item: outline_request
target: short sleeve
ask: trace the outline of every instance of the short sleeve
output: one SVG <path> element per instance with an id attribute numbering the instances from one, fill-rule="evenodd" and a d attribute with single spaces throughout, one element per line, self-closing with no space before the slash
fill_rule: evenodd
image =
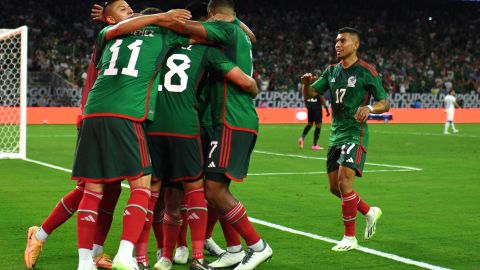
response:
<path id="1" fill-rule="evenodd" d="M 373 97 L 374 97 L 375 101 L 378 101 L 386 98 L 387 96 L 382 84 L 380 77 L 381 76 L 375 75 L 375 76 L 370 73 L 371 72 L 366 72 L 366 78 L 367 86 L 371 92 Z"/>
<path id="2" fill-rule="evenodd" d="M 207 38 L 209 41 L 213 41 L 216 45 L 224 46 L 229 43 L 233 41 L 234 32 L 236 27 L 234 24 L 222 21 L 214 21 L 210 22 L 201 22 L 204 27 L 207 33 Z"/>
<path id="3" fill-rule="evenodd" d="M 330 73 L 330 69 L 326 69 L 322 74 L 319 79 L 316 80 L 311 86 L 315 91 L 322 95 L 329 89 L 328 78 Z"/>
<path id="4" fill-rule="evenodd" d="M 208 50 L 207 57 L 207 61 L 208 67 L 213 69 L 219 72 L 224 75 L 231 71 L 231 70 L 237 66 L 224 55 L 219 49 L 214 47 L 210 47 Z"/>

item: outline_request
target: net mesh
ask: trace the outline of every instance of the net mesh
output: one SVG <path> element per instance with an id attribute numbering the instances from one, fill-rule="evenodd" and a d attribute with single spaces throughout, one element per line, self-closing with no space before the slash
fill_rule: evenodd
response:
<path id="1" fill-rule="evenodd" d="M 21 120 L 20 111 L 21 63 L 21 33 L 18 31 L 5 34 L 0 37 L 0 154 L 16 153 L 20 153 L 20 124 Z"/>

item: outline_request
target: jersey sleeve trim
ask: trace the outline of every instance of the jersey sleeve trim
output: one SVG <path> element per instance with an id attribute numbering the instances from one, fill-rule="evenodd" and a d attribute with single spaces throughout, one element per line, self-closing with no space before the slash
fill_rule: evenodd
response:
<path id="1" fill-rule="evenodd" d="M 374 67 L 366 62 L 360 59 L 358 62 L 358 66 L 359 65 L 364 68 L 368 70 L 372 76 L 376 77 L 377 75 L 378 77 L 378 73 Z"/>

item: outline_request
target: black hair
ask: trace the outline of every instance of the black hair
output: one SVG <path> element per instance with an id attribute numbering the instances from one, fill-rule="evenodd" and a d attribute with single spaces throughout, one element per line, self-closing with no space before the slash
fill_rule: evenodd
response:
<path id="1" fill-rule="evenodd" d="M 161 9 L 153 7 L 149 7 L 147 8 L 146 8 L 141 11 L 140 10 L 140 14 L 147 15 L 155 14 L 164 12 Z"/>
<path id="2" fill-rule="evenodd" d="M 202 17 L 206 17 L 208 16 L 207 7 L 207 3 L 202 1 L 194 1 L 186 6 L 186 9 L 190 11 L 192 16 L 192 20 L 198 20 Z"/>
<path id="3" fill-rule="evenodd" d="M 360 32 L 358 29 L 351 27 L 343 27 L 338 30 L 337 34 L 348 33 L 352 35 L 355 35 L 360 40 L 361 33 Z"/>
<path id="4" fill-rule="evenodd" d="M 104 9 L 113 3 L 117 1 L 120 1 L 118 0 L 107 0 L 109 1 L 105 1 L 103 7 Z"/>
<path id="5" fill-rule="evenodd" d="M 208 4 L 208 9 L 211 9 L 225 7 L 229 8 L 234 9 L 235 5 L 233 0 L 210 0 Z"/>

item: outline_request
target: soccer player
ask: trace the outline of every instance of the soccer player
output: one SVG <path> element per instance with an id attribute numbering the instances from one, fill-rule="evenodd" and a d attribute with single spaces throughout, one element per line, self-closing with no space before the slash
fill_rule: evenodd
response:
<path id="1" fill-rule="evenodd" d="M 235 250 L 224 255 L 235 255 L 236 260 L 229 260 L 229 265 L 223 264 L 222 257 L 209 265 L 216 268 L 237 265 L 236 270 L 253 269 L 270 258 L 274 252 L 269 246 L 258 234 L 248 219 L 245 208 L 239 200 L 234 197 L 229 188 L 231 181 L 242 182 L 247 174 L 250 159 L 256 140 L 258 129 L 258 119 L 252 97 L 234 85 L 217 76 L 211 80 L 212 96 L 212 113 L 214 128 L 214 133 L 209 150 L 205 175 L 205 192 L 208 203 L 221 213 L 221 218 L 233 226 L 246 242 L 249 248 L 246 255 L 240 246 Z M 184 25 L 183 33 L 194 35 L 209 40 L 222 47 L 226 56 L 235 63 L 246 73 L 251 75 L 253 71 L 251 48 L 251 41 L 236 23 L 217 21 L 215 22 L 188 22 Z M 234 18 L 235 14 L 233 0 L 211 0 L 208 5 L 209 16 L 221 15 Z"/>
<path id="2" fill-rule="evenodd" d="M 313 150 L 321 150 L 324 148 L 317 144 L 320 136 L 323 114 L 322 109 L 322 105 L 326 110 L 327 117 L 330 116 L 329 110 L 324 97 L 320 95 L 315 95 L 317 96 L 311 98 L 305 99 L 305 104 L 307 109 L 308 115 L 308 122 L 303 131 L 301 136 L 298 141 L 300 149 L 303 149 L 304 145 L 304 139 L 312 127 L 315 122 L 315 129 L 314 133 L 313 144 L 311 148 Z"/>
<path id="3" fill-rule="evenodd" d="M 172 268 L 172 255 L 182 220 L 180 209 L 183 197 L 178 193 L 183 193 L 187 211 L 187 218 L 191 233 L 192 247 L 192 262 L 189 269 L 210 269 L 203 257 L 203 249 L 207 219 L 207 204 L 205 200 L 203 182 L 203 158 L 200 139 L 200 129 L 198 121 L 198 113 L 196 109 L 196 98 L 197 86 L 205 72 L 206 68 L 220 74 L 246 92 L 252 95 L 256 95 L 258 89 L 254 79 L 245 74 L 241 69 L 234 64 L 217 48 L 203 45 L 191 45 L 172 50 L 168 55 L 160 73 L 160 82 L 154 122 L 148 125 L 147 132 L 150 142 L 152 161 L 154 165 L 154 179 L 161 179 L 165 187 L 164 241 L 162 258 L 155 265 L 155 269 L 167 270 Z M 183 190 L 174 183 L 181 183 Z"/>
<path id="4" fill-rule="evenodd" d="M 460 131 L 454 127 L 454 114 L 455 108 L 460 108 L 460 107 L 456 101 L 455 95 L 455 91 L 453 89 L 451 90 L 450 90 L 449 94 L 445 96 L 444 101 L 446 117 L 446 121 L 444 130 L 444 134 L 446 135 L 450 134 L 448 131 L 450 125 L 452 128 L 453 133 L 457 133 Z"/>
<path id="5" fill-rule="evenodd" d="M 158 81 L 150 81 L 157 66 L 157 62 L 166 53 L 165 38 L 165 30 L 157 26 L 147 26 L 154 24 L 161 26 L 171 25 L 175 21 L 181 21 L 190 18 L 189 12 L 185 10 L 174 10 L 166 13 L 143 16 L 123 21 L 114 26 L 104 28 L 98 35 L 96 57 L 100 73 L 88 96 L 84 111 L 84 117 L 80 131 L 72 173 L 72 179 L 86 182 L 84 193 L 78 209 L 77 222 L 79 254 L 79 269 L 96 269 L 92 262 L 91 252 L 93 241 L 93 233 L 97 220 L 98 206 L 103 196 L 104 183 L 119 181 L 128 178 L 131 189 L 130 197 L 124 213 L 124 225 L 119 250 L 113 262 L 113 269 L 133 269 L 138 268 L 132 257 L 133 245 L 137 241 L 145 222 L 147 205 L 150 198 L 150 178 L 151 168 L 143 125 L 144 119 L 153 117 L 153 111 L 149 111 L 150 87 L 156 87 Z M 133 12 L 127 3 L 121 0 L 116 0 L 108 2 L 104 10 L 107 20 L 115 18 L 111 15 L 120 12 L 131 16 Z M 173 45 L 184 44 L 181 38 Z"/>
<path id="6" fill-rule="evenodd" d="M 28 229 L 27 236 L 27 245 L 24 253 L 24 257 L 27 269 L 33 269 L 41 253 L 44 244 L 53 231 L 60 226 L 72 216 L 77 210 L 83 195 L 85 187 L 85 182 L 79 180 L 76 187 L 70 192 L 64 196 L 41 225 L 41 227 L 33 226 Z M 103 245 L 111 225 L 116 204 L 121 192 L 120 182 L 116 182 L 107 184 L 103 198 L 99 206 L 98 219 L 93 248 L 93 255 L 97 268 L 111 269 L 112 263 L 110 259 L 103 251 Z M 98 71 L 95 57 L 96 45 L 87 72 L 87 78 L 84 84 L 80 109 L 80 113 L 77 120 L 77 128 L 80 128 L 83 117 L 83 112 L 89 92 L 93 86 L 98 75 Z M 101 15 L 103 21 L 112 25 L 124 20 L 131 16 L 129 9 L 122 9 L 121 11 L 110 14 L 108 22 L 103 16 L 103 6 L 95 5 L 91 12 L 97 16 Z"/>
<path id="7" fill-rule="evenodd" d="M 366 157 L 368 145 L 368 128 L 366 122 L 369 113 L 383 113 L 389 111 L 389 103 L 379 75 L 373 67 L 357 57 L 357 51 L 360 45 L 360 34 L 358 30 L 348 27 L 339 29 L 335 45 L 336 55 L 340 62 L 327 68 L 318 80 L 313 83 L 313 77 L 311 73 L 304 74 L 301 78 L 302 82 L 302 92 L 307 97 L 312 97 L 317 93 L 322 95 L 328 90 L 330 91 L 332 111 L 332 122 L 327 160 L 327 169 L 331 192 L 342 200 L 342 211 L 345 231 L 343 239 L 331 249 L 335 251 L 346 251 L 356 248 L 358 244 L 355 235 L 355 223 L 357 210 L 366 216 L 366 227 L 364 235 L 365 239 L 371 238 L 375 234 L 376 224 L 382 213 L 379 207 L 370 207 L 355 191 L 353 187 L 355 176 L 361 177 Z M 372 94 L 376 102 L 372 105 L 368 105 Z"/>

